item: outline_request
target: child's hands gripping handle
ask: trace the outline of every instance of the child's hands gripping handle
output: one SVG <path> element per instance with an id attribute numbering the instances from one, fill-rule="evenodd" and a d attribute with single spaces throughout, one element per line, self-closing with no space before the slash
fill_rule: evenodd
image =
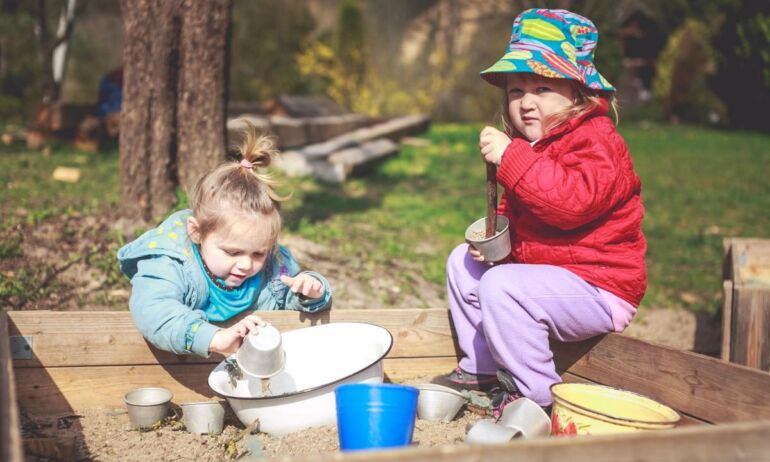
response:
<path id="1" fill-rule="evenodd" d="M 501 164 L 502 158 L 508 145 L 511 141 L 507 134 L 493 127 L 487 126 L 481 132 L 479 138 L 480 153 L 487 164 L 487 210 L 486 233 L 487 238 L 494 236 L 496 232 L 497 212 L 496 214 L 497 200 L 497 185 L 496 174 L 497 166 Z"/>

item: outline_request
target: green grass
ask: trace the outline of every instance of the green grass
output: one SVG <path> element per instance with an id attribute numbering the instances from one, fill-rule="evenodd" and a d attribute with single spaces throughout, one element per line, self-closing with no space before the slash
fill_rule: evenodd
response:
<path id="1" fill-rule="evenodd" d="M 651 126 L 645 129 L 637 125 L 621 129 L 632 150 L 636 168 L 642 180 L 644 201 L 647 211 L 644 226 L 649 248 L 648 254 L 649 288 L 643 304 L 658 306 L 682 305 L 698 311 L 716 312 L 720 307 L 721 292 L 722 242 L 723 237 L 770 237 L 770 180 L 770 136 L 748 132 L 729 132 L 690 127 Z"/>
<path id="2" fill-rule="evenodd" d="M 441 125 L 431 130 L 428 136 L 433 144 L 429 147 L 403 147 L 400 155 L 384 163 L 365 178 L 351 180 L 341 187 L 318 185 L 313 182 L 301 181 L 294 185 L 294 192 L 301 200 L 289 204 L 287 222 L 290 229 L 309 239 L 334 242 L 339 251 L 359 261 L 365 259 L 375 265 L 389 266 L 395 259 L 410 262 L 421 276 L 438 283 L 443 283 L 445 259 L 451 249 L 462 241 L 464 230 L 470 220 L 485 214 L 485 172 L 475 149 L 478 127 L 454 125 Z"/>
<path id="3" fill-rule="evenodd" d="M 341 260 L 355 267 L 363 280 L 388 272 L 403 285 L 416 275 L 443 285 L 445 257 L 461 241 L 466 225 L 485 214 L 485 170 L 478 155 L 477 138 L 480 125 L 434 125 L 426 136 L 432 143 L 426 147 L 403 146 L 400 154 L 374 168 L 367 176 L 351 179 L 343 185 L 326 185 L 307 178 L 287 179 L 284 190 L 292 190 L 295 197 L 284 206 L 285 229 L 336 250 Z M 621 125 L 642 182 L 646 213 L 644 228 L 648 241 L 649 289 L 642 305 L 680 307 L 714 314 L 719 307 L 721 285 L 722 237 L 770 237 L 770 136 L 747 132 L 726 132 L 698 127 L 676 127 L 634 123 Z M 93 214 L 119 204 L 117 151 L 88 155 L 65 147 L 54 147 L 49 155 L 5 147 L 0 150 L 0 217 L 0 259 L 17 257 L 21 248 L 21 229 L 62 214 Z M 51 181 L 51 173 L 57 165 L 79 167 L 84 173 L 79 183 L 69 184 Z M 113 256 L 93 257 L 107 271 Z M 6 278 L 7 289 L 12 289 L 13 278 Z"/>
<path id="4" fill-rule="evenodd" d="M 105 207 L 116 206 L 119 201 L 119 173 L 117 150 L 99 154 L 88 154 L 65 145 L 55 145 L 45 151 L 29 151 L 9 146 L 0 146 L 0 197 L 2 201 L 0 208 L 0 232 L 18 224 L 34 225 L 51 216 L 76 213 L 86 214 L 95 213 Z M 80 181 L 73 183 L 54 181 L 51 177 L 53 170 L 59 166 L 79 168 L 82 172 Z"/>

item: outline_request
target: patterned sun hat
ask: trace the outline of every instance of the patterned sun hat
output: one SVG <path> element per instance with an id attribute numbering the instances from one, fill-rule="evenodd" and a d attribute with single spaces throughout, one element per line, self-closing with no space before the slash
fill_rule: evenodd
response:
<path id="1" fill-rule="evenodd" d="M 511 37 L 505 55 L 492 66 L 481 72 L 481 78 L 498 87 L 505 87 L 505 73 L 532 73 L 551 78 L 563 78 L 577 81 L 590 89 L 608 91 L 615 91 L 614 87 L 598 72 L 594 64 L 594 51 L 598 42 L 598 30 L 589 19 L 566 10 L 552 9 L 529 9 L 519 14 L 514 20 Z"/>

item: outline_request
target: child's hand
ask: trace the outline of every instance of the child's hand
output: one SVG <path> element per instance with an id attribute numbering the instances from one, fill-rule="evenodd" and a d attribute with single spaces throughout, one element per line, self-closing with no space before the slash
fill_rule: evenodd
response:
<path id="1" fill-rule="evenodd" d="M 317 299 L 322 297 L 325 291 L 322 283 L 317 279 L 307 274 L 299 274 L 298 276 L 292 277 L 285 275 L 281 276 L 280 280 L 291 289 L 292 292 L 310 299 Z"/>
<path id="2" fill-rule="evenodd" d="M 263 327 L 268 324 L 258 316 L 253 314 L 245 317 L 237 323 L 228 328 L 218 330 L 214 335 L 209 346 L 209 351 L 217 353 L 226 354 L 235 353 L 240 347 L 246 335 L 252 332 L 257 332 L 259 327 Z"/>
<path id="3" fill-rule="evenodd" d="M 496 263 L 491 262 L 487 262 L 484 257 L 481 253 L 480 251 L 469 245 L 468 250 L 468 252 L 471 256 L 473 260 L 481 263 L 485 263 L 490 266 L 492 266 Z"/>
<path id="4" fill-rule="evenodd" d="M 500 165 L 504 153 L 511 140 L 505 133 L 493 127 L 487 126 L 480 132 L 479 144 L 482 156 L 484 157 L 485 161 L 496 165 Z"/>
<path id="5" fill-rule="evenodd" d="M 469 245 L 468 250 L 468 252 L 471 256 L 473 260 L 479 262 L 483 262 L 485 261 L 484 257 L 480 252 L 480 251 Z"/>

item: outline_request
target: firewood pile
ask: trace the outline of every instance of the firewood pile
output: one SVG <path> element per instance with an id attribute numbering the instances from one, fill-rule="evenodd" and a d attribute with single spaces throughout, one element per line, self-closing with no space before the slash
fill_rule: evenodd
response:
<path id="1" fill-rule="evenodd" d="M 428 129 L 430 121 L 426 115 L 412 115 L 389 118 L 372 118 L 344 110 L 330 100 L 319 97 L 289 96 L 285 95 L 267 103 L 229 102 L 227 122 L 228 146 L 239 144 L 244 128 L 244 121 L 250 122 L 261 133 L 273 136 L 282 154 L 276 161 L 276 167 L 291 176 L 312 175 L 326 182 L 340 183 L 350 176 L 365 172 L 379 161 L 398 154 L 401 139 L 422 133 Z M 119 131 L 119 112 L 111 113 L 106 117 L 99 117 L 95 104 L 61 103 L 40 109 L 33 125 L 23 130 L 6 130 L 0 139 L 6 144 L 25 140 L 29 149 L 40 149 L 52 139 L 70 142 L 80 149 L 90 152 L 97 152 L 106 145 L 116 144 Z"/>
<path id="2" fill-rule="evenodd" d="M 350 176 L 365 172 L 374 164 L 399 152 L 399 141 L 403 138 L 421 133 L 429 129 L 430 119 L 423 115 L 413 115 L 382 119 L 369 118 L 359 114 L 347 113 L 330 101 L 315 97 L 282 96 L 275 101 L 264 105 L 249 105 L 245 103 L 231 103 L 227 124 L 229 144 L 234 145 L 240 141 L 245 120 L 254 125 L 259 132 L 273 136 L 282 154 L 276 161 L 276 167 L 291 176 L 312 175 L 325 182 L 340 183 Z"/>

